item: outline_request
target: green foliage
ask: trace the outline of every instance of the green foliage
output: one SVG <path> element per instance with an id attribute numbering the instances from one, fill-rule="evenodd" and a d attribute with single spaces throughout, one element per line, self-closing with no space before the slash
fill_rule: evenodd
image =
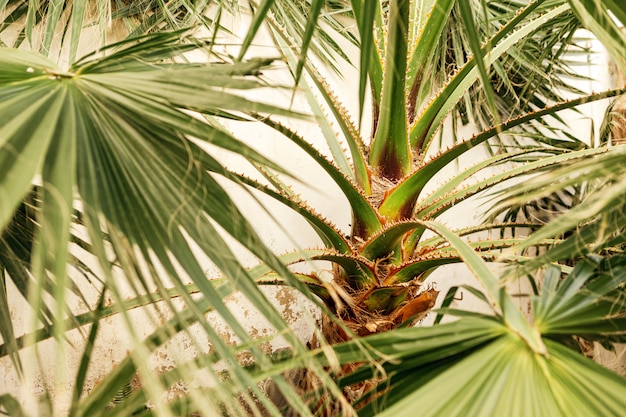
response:
<path id="1" fill-rule="evenodd" d="M 42 398 L 39 414 L 81 416 L 174 415 L 413 415 L 418 400 L 424 415 L 615 415 L 626 406 L 626 381 L 572 350 L 578 337 L 608 345 L 624 340 L 624 147 L 582 147 L 549 124 L 562 111 L 624 93 L 623 89 L 584 95 L 565 80 L 574 73 L 566 63 L 578 28 L 587 26 L 623 66 L 623 37 L 613 19 L 626 20 L 616 1 L 549 0 L 525 1 L 304 1 L 268 0 L 249 2 L 252 21 L 233 56 L 220 51 L 233 35 L 224 20 L 238 18 L 238 2 L 0 1 L 0 255 L 0 356 L 25 382 L 41 364 L 30 363 L 45 343 L 53 342 L 57 367 Z M 535 223 L 502 224 L 495 216 L 482 225 L 452 231 L 441 223 L 439 216 L 487 191 L 535 174 L 542 174 L 511 192 L 505 210 L 589 181 L 597 187 L 586 199 L 527 238 L 500 233 L 510 228 L 539 229 Z M 338 189 L 352 217 L 351 226 L 333 224 L 290 188 L 295 181 L 314 182 L 294 175 L 226 130 L 225 120 L 251 124 L 299 147 Z M 320 248 L 292 251 L 278 258 L 266 245 L 224 184 L 277 201 L 303 218 L 320 237 Z M 480 287 L 470 289 L 493 310 L 489 315 L 450 308 L 451 291 L 438 314 L 460 317 L 452 323 L 413 327 L 434 306 L 439 292 L 422 284 L 435 269 L 462 262 L 475 276 Z M 262 290 L 262 284 L 292 287 L 322 310 L 324 315 L 312 341 L 302 343 Z M 119 318 L 130 339 L 132 350 L 92 390 L 86 387 L 106 319 Z M 322 73 L 346 66 L 351 52 L 359 52 L 358 128 Z M 532 314 L 527 318 L 488 262 L 510 263 L 507 280 L 531 274 L 537 293 L 531 298 Z M 227 296 L 241 295 L 272 328 L 267 338 L 254 336 L 230 309 Z M 182 335 L 195 355 L 155 375 L 149 366 L 151 359 Z M 268 90 L 305 97 L 313 115 L 288 110 L 290 102 L 271 104 L 251 97 Z M 288 124 L 295 120 L 316 120 L 327 143 L 330 157 Z M 73 330 L 82 330 L 83 349 L 75 376 L 63 370 Z M 438 176 L 482 146 L 489 154 L 440 184 Z M 17 333 L 9 305 L 26 302 L 34 312 L 23 335 Z M 219 161 L 223 151 L 243 157 L 258 176 L 245 176 Z M 275 44 L 268 58 L 246 58 L 264 30 Z M 274 84 L 262 74 L 274 68 L 288 69 L 293 77 L 293 88 Z M 0 412 L 20 416 L 28 412 L 14 397 L 0 394 Z M 228 242 L 235 241 L 262 263 L 246 270 Z M 81 32 L 94 31 L 98 49 L 79 59 Z M 148 333 L 133 322 L 134 311 L 147 312 L 155 327 Z M 333 265 L 331 281 L 313 269 L 298 269 L 319 261 Z M 54 395 L 71 385 L 69 410 L 59 410 Z M 281 335 L 287 345 L 284 354 L 267 354 L 267 344 Z M 208 280 L 203 269 L 208 258 L 223 275 Z M 479 130 L 472 136 L 463 135 L 456 125 L 472 121 Z M 549 248 L 533 259 L 518 255 L 530 246 Z M 226 323 L 235 340 L 225 340 L 215 317 Z M 164 400 L 180 382 L 186 387 L 178 398 Z M 193 336 L 196 329 L 210 342 L 210 352 Z M 9 299 L 9 283 L 17 289 L 16 300 Z M 192 53 L 204 56 L 201 64 L 190 58 Z M 202 373 L 209 383 L 194 384 Z M 86 309 L 71 308 L 77 298 Z M 580 95 L 565 101 L 564 92 Z M 206 40 L 188 34 L 208 34 Z"/>

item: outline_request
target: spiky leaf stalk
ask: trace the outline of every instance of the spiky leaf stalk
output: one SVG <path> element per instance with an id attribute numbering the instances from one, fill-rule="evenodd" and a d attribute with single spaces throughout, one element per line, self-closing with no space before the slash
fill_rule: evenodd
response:
<path id="1" fill-rule="evenodd" d="M 406 84 L 408 20 L 409 10 L 409 0 L 395 0 L 390 2 L 389 23 L 389 29 L 382 98 L 376 132 L 371 147 L 370 164 L 381 177 L 394 181 L 406 176 L 411 168 L 411 153 L 409 147 L 407 129 L 406 97 L 405 88 Z"/>

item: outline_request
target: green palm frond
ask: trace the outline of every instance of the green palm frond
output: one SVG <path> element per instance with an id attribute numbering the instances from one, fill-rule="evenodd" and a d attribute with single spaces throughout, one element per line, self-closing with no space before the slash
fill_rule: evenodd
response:
<path id="1" fill-rule="evenodd" d="M 136 297 L 153 294 L 153 285 L 163 294 L 171 293 L 157 274 L 157 268 L 164 272 L 187 305 L 186 319 L 201 323 L 222 359 L 237 364 L 234 354 L 205 320 L 206 307 L 200 308 L 187 291 L 186 280 L 192 280 L 207 304 L 229 322 L 234 334 L 251 347 L 252 356 L 264 356 L 224 303 L 223 297 L 208 280 L 189 242 L 194 242 L 253 304 L 296 349 L 304 349 L 215 228 L 216 224 L 298 287 L 298 281 L 268 249 L 221 186 L 207 170 L 223 175 L 228 172 L 198 145 L 203 141 L 246 156 L 251 162 L 281 169 L 230 135 L 191 115 L 190 110 L 211 114 L 227 110 L 296 115 L 288 111 L 241 97 L 236 92 L 264 86 L 253 77 L 271 61 L 260 60 L 230 64 L 189 64 L 161 63 L 189 49 L 177 33 L 159 33 L 131 43 L 106 57 L 80 61 L 65 71 L 39 55 L 13 49 L 0 49 L 2 114 L 8 118 L 0 127 L 2 142 L 2 202 L 0 217 L 3 226 L 12 225 L 3 236 L 3 245 L 8 245 L 6 268 L 14 281 L 33 274 L 26 297 L 36 311 L 42 311 L 43 324 L 61 344 L 69 325 L 64 319 L 68 289 L 72 289 L 69 266 L 73 259 L 70 228 L 76 221 L 71 212 L 77 206 L 88 244 L 101 278 L 119 307 L 125 300 L 114 277 L 121 271 Z M 30 192 L 33 179 L 41 184 L 36 190 L 36 212 L 24 223 L 14 213 Z M 2 312 L 3 338 L 14 342 L 6 310 Z M 130 372 L 146 359 L 140 346 L 132 356 Z M 150 304 L 163 300 L 173 314 L 181 314 L 168 298 L 150 298 Z M 179 316 L 169 326 L 184 328 L 190 324 Z M 101 410 L 105 395 L 86 410 Z M 145 388 L 153 400 L 160 385 Z M 55 302 L 47 301 L 40 289 L 47 288 Z M 247 377 L 243 370 L 231 369 L 243 382 Z M 4 348 L 15 357 L 17 346 L 11 343 Z M 175 334 L 167 331 L 160 336 L 163 344 Z M 117 311 L 128 322 L 128 311 L 123 308 Z M 120 381 L 111 375 L 113 387 Z M 27 150 L 17 157 L 15 150 Z M 296 399 L 292 406 L 302 408 Z"/>
<path id="2" fill-rule="evenodd" d="M 532 301 L 536 330 L 546 347 L 544 354 L 537 353 L 502 317 L 472 313 L 452 323 L 424 328 L 404 329 L 367 338 L 368 345 L 372 350 L 366 353 L 355 344 L 347 343 L 335 347 L 342 361 L 351 362 L 365 361 L 365 354 L 380 355 L 379 366 L 363 365 L 340 381 L 345 385 L 352 385 L 373 378 L 379 383 L 361 399 L 359 415 L 410 415 L 414 411 L 410 405 L 419 397 L 425 414 L 434 416 L 465 415 L 469 412 L 476 415 L 551 415 L 556 416 L 579 415 L 612 415 L 623 407 L 626 384 L 623 379 L 587 359 L 580 353 L 570 349 L 566 339 L 576 335 L 594 340 L 615 342 L 623 340 L 623 325 L 624 310 L 623 284 L 625 277 L 623 255 L 600 262 L 584 261 L 561 280 L 559 268 L 550 268 L 539 294 Z M 602 389 L 592 382 L 603 381 Z"/>

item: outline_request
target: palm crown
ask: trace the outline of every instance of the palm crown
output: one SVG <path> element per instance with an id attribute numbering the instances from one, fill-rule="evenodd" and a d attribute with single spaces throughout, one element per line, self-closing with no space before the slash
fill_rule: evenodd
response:
<path id="1" fill-rule="evenodd" d="M 312 103 L 314 107 L 328 106 L 340 128 L 340 139 L 328 134 L 332 149 L 339 149 L 341 143 L 347 144 L 348 156 L 335 151 L 332 163 L 327 161 L 306 141 L 288 128 L 266 119 L 262 120 L 303 148 L 323 167 L 349 201 L 353 220 L 348 239 L 305 204 L 294 199 L 287 188 L 276 182 L 277 193 L 257 183 L 256 186 L 305 214 L 330 251 L 309 254 L 311 258 L 331 261 L 336 265 L 334 281 L 328 285 L 313 274 L 300 276 L 337 316 L 358 334 L 363 335 L 409 324 L 433 307 L 437 294 L 434 288 L 422 290 L 421 282 L 438 266 L 461 261 L 458 252 L 443 238 L 424 238 L 424 232 L 433 226 L 429 223 L 447 210 L 480 192 L 515 177 L 539 171 L 547 165 L 588 156 L 599 150 L 589 150 L 563 154 L 567 146 L 525 146 L 516 151 L 496 154 L 465 170 L 426 196 L 423 189 L 435 176 L 474 147 L 520 127 L 535 132 L 544 115 L 574 106 L 576 102 L 561 102 L 553 89 L 547 94 L 545 87 L 535 86 L 527 63 L 545 61 L 552 69 L 544 76 L 553 77 L 557 85 L 566 86 L 560 79 L 568 70 L 560 63 L 576 28 L 575 17 L 565 3 L 531 3 L 518 10 L 511 5 L 502 9 L 492 6 L 485 11 L 489 18 L 479 19 L 478 29 L 474 29 L 474 12 L 470 6 L 452 1 L 437 1 L 429 9 L 405 2 L 390 2 L 384 7 L 374 2 L 352 5 L 361 41 L 360 99 L 362 104 L 367 85 L 371 94 L 373 120 L 371 138 L 363 139 L 337 99 L 311 63 L 303 63 L 295 58 L 298 50 L 278 24 L 272 26 L 274 36 L 283 43 L 287 61 L 292 60 L 294 73 L 299 80 L 301 70 L 308 74 L 325 103 Z M 459 111 L 458 102 L 467 103 L 484 131 L 440 151 L 435 134 L 451 111 Z M 494 259 L 498 251 L 518 242 L 495 235 L 472 244 L 484 259 Z M 535 157 L 533 161 L 479 181 L 473 179 L 494 166 L 537 153 L 557 154 L 548 159 Z M 515 225 L 487 224 L 457 232 L 463 235 L 474 235 Z M 558 28 L 563 41 L 545 36 L 548 20 L 551 30 Z M 452 28 L 456 22 L 468 28 L 463 39 Z M 529 83 L 516 87 L 513 79 L 521 74 L 529 78 Z M 550 54 L 541 49 L 541 41 L 551 46 Z M 488 55 L 488 63 L 470 57 Z M 474 104 L 477 96 L 485 99 L 484 105 Z M 478 82 L 487 87 L 483 89 L 472 87 Z M 488 74 L 487 65 L 497 69 Z M 603 94 L 584 99 L 600 99 Z"/>

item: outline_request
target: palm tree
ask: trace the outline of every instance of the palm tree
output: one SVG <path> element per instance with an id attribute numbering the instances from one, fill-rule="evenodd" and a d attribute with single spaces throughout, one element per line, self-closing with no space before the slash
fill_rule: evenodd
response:
<path id="1" fill-rule="evenodd" d="M 254 17 L 236 59 L 216 50 L 224 16 L 237 6 L 226 2 L 212 9 L 204 2 L 143 3 L 6 1 L 2 30 L 16 34 L 0 52 L 0 156 L 3 289 L 0 313 L 1 355 L 10 357 L 14 371 L 27 376 L 33 366 L 22 359 L 23 349 L 52 337 L 57 345 L 57 360 L 63 361 L 68 331 L 89 325 L 81 361 L 72 377 L 59 368 L 53 378 L 60 384 L 73 379 L 68 415 L 183 415 L 316 413 L 343 414 L 413 413 L 411 402 L 417 400 L 433 415 L 545 414 L 562 415 L 594 410 L 597 398 L 608 415 L 624 406 L 625 382 L 565 347 L 567 336 L 584 334 L 616 341 L 621 332 L 619 293 L 621 257 L 552 273 L 534 303 L 534 323 L 525 318 L 484 261 L 516 262 L 519 258 L 501 250 L 517 246 L 520 240 L 493 234 L 472 243 L 467 238 L 517 225 L 492 223 L 451 231 L 436 220 L 444 212 L 503 182 L 608 152 L 605 148 L 572 151 L 563 141 L 545 140 L 548 118 L 583 103 L 622 94 L 621 90 L 592 94 L 564 102 L 557 91 L 566 87 L 564 58 L 580 23 L 590 27 L 623 64 L 623 38 L 607 12 L 626 22 L 615 1 L 457 2 L 452 0 L 368 2 L 292 2 L 267 0 L 253 5 Z M 348 234 L 328 221 L 289 187 L 290 173 L 220 127 L 220 119 L 258 123 L 299 146 L 324 171 L 346 199 L 353 219 Z M 330 159 L 277 117 L 307 118 L 294 111 L 246 98 L 242 92 L 268 87 L 260 76 L 275 59 L 244 59 L 261 26 L 267 29 L 329 143 Z M 215 176 L 256 191 L 287 206 L 308 221 L 324 247 L 274 256 Z M 429 328 L 410 328 L 434 305 L 438 292 L 421 284 L 435 268 L 464 261 L 484 288 L 471 290 L 492 305 L 493 315 L 447 310 L 463 319 Z M 260 284 L 290 285 L 325 311 L 324 326 L 309 346 L 300 341 L 260 289 Z M 118 314 L 130 333 L 134 350 L 87 394 L 85 382 L 99 338 L 100 320 Z M 347 42 L 359 46 L 359 123 L 355 125 L 309 55 L 332 67 L 347 58 L 340 47 Z M 238 291 L 285 337 L 290 348 L 279 357 L 269 356 L 230 311 L 223 297 Z M 182 332 L 198 355 L 157 376 L 147 366 L 150 355 Z M 10 314 L 4 273 L 33 308 L 32 332 L 16 338 Z M 435 176 L 477 146 L 490 142 L 494 152 L 425 195 L 425 189 Z M 204 147 L 206 143 L 244 156 L 260 174 L 253 179 L 228 169 Z M 92 55 L 77 59 L 80 32 L 87 23 L 100 27 L 102 46 Z M 244 269 L 215 224 L 263 262 L 258 268 Z M 144 339 L 130 312 L 141 306 L 155 312 L 157 329 Z M 290 269 L 289 265 L 320 261 L 332 263 L 332 280 Z M 452 120 L 472 120 L 482 131 L 466 139 L 444 125 L 451 113 Z M 223 340 L 206 313 L 221 315 L 239 341 L 233 347 Z M 113 18 L 124 22 L 127 39 L 109 44 L 104 33 Z M 223 272 L 223 278 L 207 281 L 200 259 L 207 256 Z M 204 25 L 214 37 L 203 40 L 190 36 L 184 28 L 192 23 Z M 161 395 L 180 380 L 186 381 L 185 394 L 170 402 Z M 25 412 L 13 396 L 3 395 L 0 404 L 11 415 Z M 364 125 L 366 96 L 371 102 L 372 128 L 367 140 L 359 126 Z M 267 396 L 258 386 L 269 377 L 285 404 Z M 551 231 L 532 237 L 525 245 L 557 244 Z M 213 347 L 206 353 L 191 332 L 197 325 Z M 184 54 L 205 50 L 209 62 L 189 63 Z M 560 258 L 555 256 L 526 263 L 524 273 Z M 74 296 L 91 306 L 86 312 L 68 309 Z M 504 163 L 509 171 L 480 177 L 488 168 Z M 138 373 L 141 385 L 115 401 Z M 202 371 L 210 382 L 196 388 L 189 384 Z M 308 385 L 292 379 L 305 367 Z M 54 47 L 57 35 L 64 39 L 68 51 Z M 520 374 L 497 390 L 509 371 Z M 96 291 L 95 299 L 81 290 L 86 283 Z M 438 145 L 438 135 L 448 141 L 449 149 Z M 163 304 L 170 316 L 157 316 Z M 14 48 L 24 44 L 40 53 Z M 70 60 L 66 69 L 54 61 Z M 63 412 L 50 405 L 50 414 Z"/>

